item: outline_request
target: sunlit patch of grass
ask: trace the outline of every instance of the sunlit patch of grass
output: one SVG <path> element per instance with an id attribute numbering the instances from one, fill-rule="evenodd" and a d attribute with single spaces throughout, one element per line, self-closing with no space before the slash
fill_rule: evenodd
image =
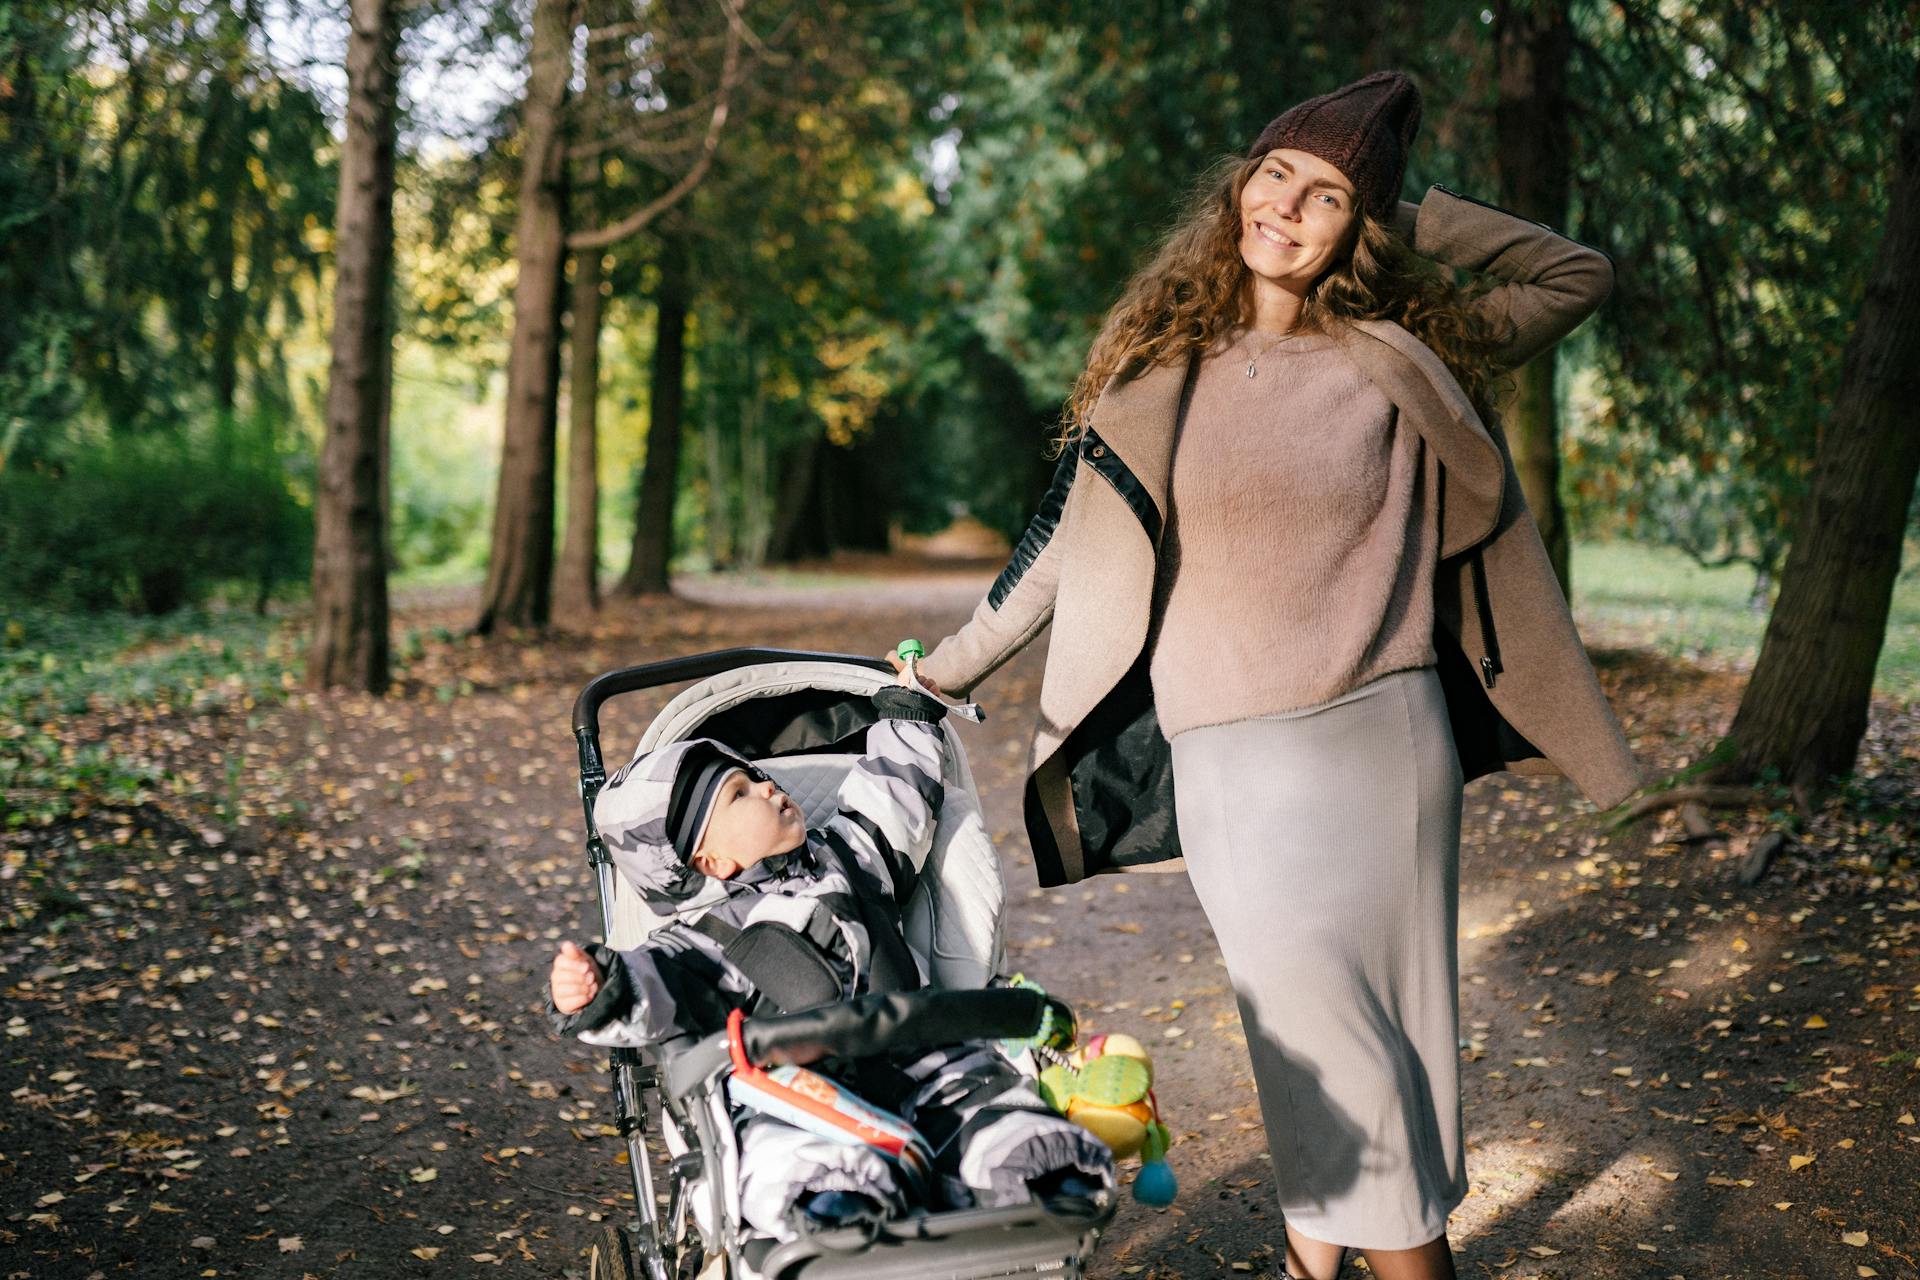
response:
<path id="1" fill-rule="evenodd" d="M 397 595 L 421 589 L 449 588 L 453 587 L 479 589 L 485 581 L 486 571 L 484 561 L 475 561 L 466 557 L 457 557 L 447 561 L 404 568 L 391 575 L 389 581 L 390 594 Z"/>
<path id="2" fill-rule="evenodd" d="M 1613 542 L 1575 544 L 1572 569 L 1574 608 L 1588 642 L 1646 648 L 1683 660 L 1744 668 L 1752 666 L 1773 600 L 1754 601 L 1755 572 L 1745 565 L 1706 569 L 1675 549 L 1643 544 Z M 1876 676 L 1876 689 L 1902 699 L 1920 698 L 1920 573 L 1906 572 L 1896 582 L 1886 636 Z"/>
<path id="3" fill-rule="evenodd" d="M 124 761 L 100 744 L 76 748 L 63 728 L 76 717 L 108 708 L 164 707 L 193 712 L 233 702 L 261 703 L 277 699 L 291 681 L 299 659 L 300 640 L 280 620 L 235 610 L 188 610 L 158 618 L 113 613 L 78 615 L 15 607 L 0 634 L 0 826 L 45 825 L 86 802 L 113 806 L 139 803 L 156 778 L 150 768 Z"/>
<path id="4" fill-rule="evenodd" d="M 780 566 L 769 566 L 758 569 L 705 570 L 681 575 L 695 584 L 731 584 L 750 587 L 771 587 L 800 590 L 857 590 L 873 585 L 874 579 L 871 574 L 812 569 L 792 569 Z"/>

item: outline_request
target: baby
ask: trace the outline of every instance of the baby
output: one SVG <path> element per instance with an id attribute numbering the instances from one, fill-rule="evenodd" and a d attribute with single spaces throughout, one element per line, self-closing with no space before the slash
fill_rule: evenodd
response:
<path id="1" fill-rule="evenodd" d="M 719 1030 L 730 1012 L 793 1012 L 874 992 L 915 990 L 928 982 L 928 964 L 901 932 L 901 913 L 930 847 L 940 806 L 944 703 L 904 684 L 875 692 L 876 721 L 825 822 L 809 831 L 801 808 L 755 765 L 710 738 L 677 743 L 640 755 L 610 779 L 595 803 L 596 825 L 624 879 L 659 916 L 682 915 L 654 931 L 643 946 L 622 953 L 563 942 L 550 968 L 550 1015 L 556 1030 L 597 1045 L 638 1047 Z M 933 1207 L 1010 1204 L 1036 1196 L 1089 1195 L 1114 1183 L 1112 1154 L 1093 1136 L 1055 1114 L 992 1042 L 980 1041 L 832 1066 L 869 1101 L 899 1113 L 926 1138 L 934 1153 Z M 759 1230 L 786 1240 L 815 1226 L 897 1215 L 913 1198 L 893 1167 L 872 1148 L 835 1143 L 761 1114 L 749 1114 L 741 1129 L 742 1214 Z"/>

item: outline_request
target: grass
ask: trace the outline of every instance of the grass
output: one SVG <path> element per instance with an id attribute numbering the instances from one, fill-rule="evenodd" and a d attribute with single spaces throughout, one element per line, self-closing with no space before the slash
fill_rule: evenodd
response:
<path id="1" fill-rule="evenodd" d="M 1587 639 L 1598 644 L 1645 648 L 1689 661 L 1743 669 L 1751 667 L 1766 625 L 1770 600 L 1757 610 L 1751 605 L 1755 574 L 1745 565 L 1706 570 L 1678 551 L 1650 545 L 1613 542 L 1575 544 L 1572 569 L 1575 614 Z M 1875 679 L 1876 689 L 1904 700 L 1920 698 L 1920 572 L 1911 566 L 1896 582 L 1886 635 Z"/>
<path id="2" fill-rule="evenodd" d="M 697 570 L 675 576 L 684 576 L 701 583 L 735 583 L 753 587 L 771 586 L 796 589 L 858 589 L 873 580 L 869 574 L 815 569 L 798 570 L 775 566 L 766 566 L 758 569 Z"/>
<path id="3" fill-rule="evenodd" d="M 62 818 L 88 802 L 123 806 L 140 802 L 155 779 L 151 769 L 119 759 L 106 744 L 74 747 L 64 723 L 93 710 L 151 707 L 195 711 L 232 701 L 270 702 L 293 681 L 298 642 L 279 619 L 224 609 L 186 610 L 157 619 L 117 613 L 71 615 L 16 605 L 0 633 L 0 828 L 40 825 Z"/>
<path id="4" fill-rule="evenodd" d="M 438 564 L 408 567 L 390 574 L 389 589 L 390 598 L 413 589 L 431 589 L 447 587 L 479 587 L 486 579 L 485 563 L 465 556 L 459 556 Z"/>

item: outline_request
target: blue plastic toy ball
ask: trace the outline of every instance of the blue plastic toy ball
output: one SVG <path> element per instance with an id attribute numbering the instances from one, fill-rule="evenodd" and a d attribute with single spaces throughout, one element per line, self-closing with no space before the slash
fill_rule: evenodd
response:
<path id="1" fill-rule="evenodd" d="M 1176 1178 L 1168 1164 L 1163 1161 L 1144 1164 L 1132 1184 L 1132 1195 L 1137 1202 L 1153 1207 L 1166 1207 L 1174 1201 L 1177 1193 Z"/>

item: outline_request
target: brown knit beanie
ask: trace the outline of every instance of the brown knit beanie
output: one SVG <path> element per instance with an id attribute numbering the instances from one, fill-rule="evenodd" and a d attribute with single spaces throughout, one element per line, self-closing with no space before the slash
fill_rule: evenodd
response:
<path id="1" fill-rule="evenodd" d="M 1388 218 L 1397 200 L 1409 151 L 1422 116 L 1421 94 L 1409 77 L 1399 71 L 1378 71 L 1340 88 L 1293 106 L 1268 124 L 1247 154 L 1252 158 L 1277 148 L 1290 148 L 1308 152 L 1334 165 L 1354 186 L 1359 207 L 1381 219 Z"/>

